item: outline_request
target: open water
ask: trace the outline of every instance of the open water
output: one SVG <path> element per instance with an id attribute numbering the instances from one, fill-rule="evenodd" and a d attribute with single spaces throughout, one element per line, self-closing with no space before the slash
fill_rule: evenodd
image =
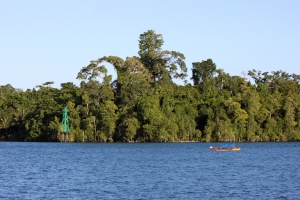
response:
<path id="1" fill-rule="evenodd" d="M 300 199 L 300 143 L 241 143 L 236 145 L 242 148 L 240 152 L 212 152 L 208 149 L 210 145 L 216 146 L 221 145 L 216 143 L 114 143 L 107 144 L 100 143 L 18 143 L 2 142 L 0 146 L 0 198 L 9 199 Z"/>

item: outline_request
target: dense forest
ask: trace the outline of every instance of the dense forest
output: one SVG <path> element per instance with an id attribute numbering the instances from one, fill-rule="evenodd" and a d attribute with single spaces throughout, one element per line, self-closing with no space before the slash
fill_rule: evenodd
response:
<path id="1" fill-rule="evenodd" d="M 191 85 L 187 79 L 187 70 L 184 54 L 176 51 L 161 50 L 164 42 L 161 34 L 157 34 L 152 29 L 140 35 L 138 56 L 128 57 L 124 60 L 116 56 L 105 56 L 91 61 L 87 66 L 80 69 L 77 77 L 81 82 L 79 87 L 71 82 L 62 83 L 60 89 L 50 87 L 54 82 L 46 82 L 33 89 L 22 90 L 13 87 L 9 84 L 0 86 L 0 141 L 59 141 L 59 136 L 62 124 L 62 110 L 65 106 L 69 111 L 68 116 L 71 132 L 71 141 L 76 142 L 167 142 L 190 141 L 300 141 L 300 76 L 295 74 L 289 74 L 283 71 L 262 72 L 258 70 L 250 70 L 247 75 L 252 78 L 248 79 L 238 76 L 231 76 L 222 69 L 218 69 L 212 59 L 192 63 L 192 69 Z M 106 64 L 113 65 L 117 73 L 117 79 L 112 81 L 112 76 L 107 74 Z M 184 85 L 176 84 L 176 79 L 183 80 Z"/>

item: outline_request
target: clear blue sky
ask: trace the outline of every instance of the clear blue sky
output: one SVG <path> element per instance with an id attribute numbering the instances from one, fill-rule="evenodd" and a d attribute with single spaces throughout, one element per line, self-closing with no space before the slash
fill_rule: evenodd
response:
<path id="1" fill-rule="evenodd" d="M 291 73 L 300 74 L 300 0 L 250 0 L 246 1 L 236 0 L 203 1 L 199 0 L 153 0 L 149 1 L 133 0 L 112 0 L 108 1 L 100 0 L 50 0 L 46 1 L 38 0 L 0 0 L 0 85 L 11 84 L 14 88 L 29 89 L 48 81 L 55 81 L 54 87 L 60 88 L 61 83 L 72 82 L 78 85 L 77 74 L 81 68 L 88 65 L 89 61 L 104 56 L 115 55 L 124 59 L 128 56 L 137 56 L 139 35 L 148 30 L 152 29 L 163 36 L 165 42 L 162 49 L 179 51 L 185 55 L 190 80 L 192 62 L 199 62 L 210 58 L 216 63 L 217 67 L 232 75 L 242 76 L 242 72 L 255 69 L 267 72 L 281 70 Z M 115 71 L 112 66 L 107 65 L 110 74 L 116 79 Z"/>

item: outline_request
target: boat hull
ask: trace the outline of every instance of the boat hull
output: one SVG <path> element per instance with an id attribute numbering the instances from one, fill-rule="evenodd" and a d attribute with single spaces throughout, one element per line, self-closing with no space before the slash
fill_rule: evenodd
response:
<path id="1" fill-rule="evenodd" d="M 213 151 L 240 151 L 241 148 L 239 147 L 211 147 L 209 148 Z"/>

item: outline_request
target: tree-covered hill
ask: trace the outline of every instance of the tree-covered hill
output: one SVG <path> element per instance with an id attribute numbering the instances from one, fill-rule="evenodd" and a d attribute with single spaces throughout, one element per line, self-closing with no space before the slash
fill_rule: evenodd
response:
<path id="1" fill-rule="evenodd" d="M 61 89 L 50 87 L 54 82 L 46 82 L 31 90 L 24 91 L 14 88 L 9 84 L 0 86 L 0 141 L 58 141 L 61 127 L 62 115 L 61 110 L 66 106 L 69 111 L 69 120 L 71 131 L 71 142 L 134 142 L 217 141 L 300 141 L 300 76 L 295 74 L 289 74 L 283 71 L 265 72 L 254 70 L 247 72 L 253 81 L 237 76 L 231 76 L 223 70 L 218 68 L 212 59 L 192 63 L 192 85 L 187 82 L 187 70 L 184 54 L 180 52 L 162 49 L 164 41 L 161 35 L 149 30 L 140 35 L 138 56 L 128 57 L 124 60 L 116 56 L 104 56 L 93 60 L 79 71 L 77 78 L 81 80 L 81 85 L 77 86 L 70 82 L 61 84 Z M 112 80 L 112 76 L 108 74 L 105 64 L 112 64 L 117 72 L 117 80 Z M 176 84 L 176 78 L 185 81 L 185 86 Z"/>

